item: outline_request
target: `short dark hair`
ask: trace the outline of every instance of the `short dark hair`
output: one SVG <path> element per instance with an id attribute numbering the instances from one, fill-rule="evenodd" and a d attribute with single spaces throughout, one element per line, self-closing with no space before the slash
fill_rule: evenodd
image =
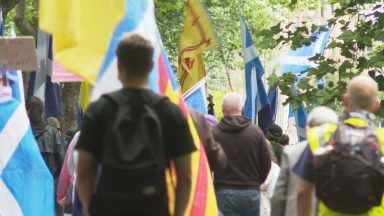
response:
<path id="1" fill-rule="evenodd" d="M 38 123 L 43 121 L 44 105 L 42 101 L 42 100 L 37 97 L 33 96 L 30 97 L 26 99 L 26 109 L 28 113 L 28 116 L 32 124 L 33 123 Z"/>
<path id="2" fill-rule="evenodd" d="M 116 54 L 120 65 L 125 71 L 127 73 L 131 75 L 135 75 L 140 76 L 149 74 L 152 68 L 152 61 L 154 50 L 152 46 L 150 41 L 145 39 L 141 36 L 137 34 L 133 34 L 131 36 L 123 38 L 120 42 L 117 48 Z"/>

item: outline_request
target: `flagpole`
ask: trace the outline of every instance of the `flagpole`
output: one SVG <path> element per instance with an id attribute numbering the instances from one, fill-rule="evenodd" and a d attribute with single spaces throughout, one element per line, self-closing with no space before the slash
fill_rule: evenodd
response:
<path id="1" fill-rule="evenodd" d="M 6 69 L 7 67 L 6 62 L 4 62 L 0 60 L 0 71 L 2 76 L 3 86 L 7 86 L 7 78 Z M 2 13 L 2 9 L 0 6 L 0 30 L 3 30 L 0 33 L 0 38 L 3 38 L 5 34 L 5 29 L 4 29 L 5 27 Z"/>

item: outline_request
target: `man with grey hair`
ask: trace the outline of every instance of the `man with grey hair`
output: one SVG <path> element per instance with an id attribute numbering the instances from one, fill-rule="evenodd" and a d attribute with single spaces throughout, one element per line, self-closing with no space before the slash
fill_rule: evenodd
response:
<path id="1" fill-rule="evenodd" d="M 365 215 L 369 216 L 384 215 L 384 201 L 383 197 L 384 189 L 382 185 L 384 176 L 376 174 L 384 172 L 381 168 L 383 165 L 380 159 L 384 153 L 384 130 L 377 128 L 374 113 L 379 108 L 379 99 L 377 98 L 378 88 L 377 82 L 368 76 L 356 76 L 351 80 L 343 97 L 343 102 L 345 114 L 341 119 L 338 125 L 330 124 L 308 130 L 307 135 L 309 144 L 292 170 L 300 177 L 296 188 L 297 194 L 297 216 L 311 216 L 311 194 L 316 182 L 316 193 L 320 200 L 318 214 L 320 216 Z M 323 187 L 318 186 L 320 181 Z"/>
<path id="2" fill-rule="evenodd" d="M 297 176 L 292 171 L 293 166 L 295 165 L 303 151 L 308 144 L 307 140 L 293 145 L 289 145 L 285 146 L 283 151 L 281 165 L 281 169 L 277 184 L 275 190 L 271 203 L 271 216 L 291 216 L 296 215 L 296 192 Z M 307 129 L 315 127 L 320 126 L 327 123 L 338 123 L 338 116 L 332 109 L 322 106 L 313 109 L 309 114 L 307 121 Z"/>
<path id="3" fill-rule="evenodd" d="M 263 132 L 248 119 L 242 116 L 243 105 L 243 101 L 241 97 L 238 93 L 228 93 L 224 98 L 222 109 L 224 117 L 218 125 L 213 131 L 214 138 L 220 143 L 227 155 L 227 167 L 223 170 L 215 172 L 214 183 L 219 209 L 223 215 L 233 215 L 250 216 L 259 215 L 260 209 L 260 185 L 264 182 L 268 175 L 271 165 L 271 158 Z"/>

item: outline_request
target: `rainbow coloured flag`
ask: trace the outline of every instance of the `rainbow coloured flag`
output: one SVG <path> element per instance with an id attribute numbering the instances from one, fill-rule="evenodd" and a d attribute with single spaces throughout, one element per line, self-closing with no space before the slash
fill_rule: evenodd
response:
<path id="1" fill-rule="evenodd" d="M 119 89 L 121 85 L 118 80 L 115 51 L 118 43 L 121 38 L 132 33 L 137 33 L 151 41 L 155 49 L 154 61 L 155 65 L 150 77 L 149 84 L 152 90 L 166 95 L 182 109 L 188 119 L 191 131 L 198 151 L 192 155 L 192 174 L 193 178 L 192 189 L 192 194 L 186 215 L 200 216 L 205 215 L 218 215 L 217 206 L 209 168 L 204 150 L 199 140 L 197 133 L 180 92 L 179 88 L 165 53 L 155 19 L 155 13 L 153 0 L 116 0 L 112 1 L 92 0 L 84 0 L 80 1 L 74 0 L 40 0 L 40 27 L 46 31 L 51 33 L 55 38 L 54 44 L 56 60 L 62 65 L 85 79 L 89 83 L 94 84 L 91 95 L 91 100 L 96 100 L 102 94 Z M 174 194 L 170 193 L 170 204 L 174 204 Z M 170 182 L 170 188 L 175 187 Z"/>

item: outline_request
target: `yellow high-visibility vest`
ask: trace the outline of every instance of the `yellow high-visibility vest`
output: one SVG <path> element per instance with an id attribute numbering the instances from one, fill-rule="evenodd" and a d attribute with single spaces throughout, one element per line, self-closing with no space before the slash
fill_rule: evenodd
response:
<path id="1" fill-rule="evenodd" d="M 331 136 L 337 128 L 337 124 L 326 124 L 321 126 L 312 128 L 307 131 L 307 137 L 311 152 L 313 154 L 330 140 Z M 381 205 L 373 208 L 366 213 L 357 215 L 349 215 L 352 216 L 384 216 L 384 197 L 383 197 Z M 318 215 L 321 216 L 350 216 L 343 213 L 338 213 L 329 209 L 321 201 L 319 204 L 319 211 Z M 345 123 L 361 127 L 365 127 L 369 125 L 364 119 L 358 118 L 349 118 L 344 121 Z M 381 149 L 384 156 L 384 128 L 377 128 L 375 132 L 381 144 Z"/>

